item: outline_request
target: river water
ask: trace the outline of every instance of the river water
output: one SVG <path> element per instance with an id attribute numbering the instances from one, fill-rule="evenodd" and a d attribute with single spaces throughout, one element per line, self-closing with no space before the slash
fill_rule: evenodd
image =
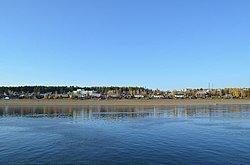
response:
<path id="1" fill-rule="evenodd" d="M 188 106 L 30 106 L 32 107 L 4 106 L 0 107 L 0 164 L 19 164 L 23 165 L 30 164 L 122 164 L 174 164 L 178 165 L 183 164 L 250 164 L 250 105 L 190 105 Z"/>

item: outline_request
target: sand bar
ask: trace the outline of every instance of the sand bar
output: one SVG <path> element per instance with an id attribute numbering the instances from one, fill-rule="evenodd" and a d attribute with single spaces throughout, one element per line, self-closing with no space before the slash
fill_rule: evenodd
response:
<path id="1" fill-rule="evenodd" d="M 250 99 L 151 99 L 147 100 L 145 99 L 139 100 L 134 99 L 130 100 L 121 99 L 123 100 L 116 99 L 118 100 L 113 99 L 109 100 L 97 100 L 93 99 L 89 100 L 84 100 L 62 99 L 50 99 L 52 100 L 47 99 L 31 100 L 33 99 L 27 100 L 29 99 L 20 100 L 16 99 L 18 100 L 0 100 L 0 106 L 12 105 L 17 106 L 34 106 L 38 105 L 45 106 L 71 106 L 78 105 L 76 106 L 85 105 L 209 105 L 224 104 L 228 105 L 232 104 L 249 104 L 250 106 Z"/>

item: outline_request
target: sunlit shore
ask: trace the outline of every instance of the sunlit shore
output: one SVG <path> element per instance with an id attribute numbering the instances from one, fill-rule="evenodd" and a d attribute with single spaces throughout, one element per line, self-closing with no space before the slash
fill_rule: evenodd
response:
<path id="1" fill-rule="evenodd" d="M 62 99 L 42 99 L 32 100 L 28 99 L 20 100 L 16 99 L 18 100 L 0 100 L 0 106 L 7 105 L 14 105 L 18 106 L 27 105 L 204 105 L 225 104 L 250 104 L 250 99 L 142 99 L 134 100 L 136 99 L 130 100 L 122 99 L 98 100 L 96 99 L 86 100 Z"/>

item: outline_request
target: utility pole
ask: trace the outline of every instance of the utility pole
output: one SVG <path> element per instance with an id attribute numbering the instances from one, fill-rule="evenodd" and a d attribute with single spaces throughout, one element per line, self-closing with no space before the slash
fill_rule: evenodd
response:
<path id="1" fill-rule="evenodd" d="M 210 85 L 210 81 L 209 83 L 209 96 L 211 96 L 211 92 Z"/>

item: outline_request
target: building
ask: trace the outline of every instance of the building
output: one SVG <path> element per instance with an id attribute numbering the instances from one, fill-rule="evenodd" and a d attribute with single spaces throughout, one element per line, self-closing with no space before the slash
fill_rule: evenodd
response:
<path id="1" fill-rule="evenodd" d="M 134 97 L 135 98 L 139 98 L 137 99 L 144 98 L 144 95 L 139 94 L 135 94 Z"/>
<path id="2" fill-rule="evenodd" d="M 100 94 L 96 91 L 91 90 L 93 91 L 89 91 L 82 89 L 78 89 L 75 91 L 73 91 L 74 96 L 75 95 L 79 94 L 78 95 L 86 96 L 95 97 L 99 97 L 97 98 L 101 97 L 101 94 Z"/>
<path id="3" fill-rule="evenodd" d="M 196 93 L 196 97 L 199 98 L 205 98 L 209 97 L 209 93 L 206 91 L 199 91 Z"/>
<path id="4" fill-rule="evenodd" d="M 177 94 L 176 93 L 175 98 L 180 99 L 178 98 L 182 99 L 186 96 L 183 94 Z"/>

